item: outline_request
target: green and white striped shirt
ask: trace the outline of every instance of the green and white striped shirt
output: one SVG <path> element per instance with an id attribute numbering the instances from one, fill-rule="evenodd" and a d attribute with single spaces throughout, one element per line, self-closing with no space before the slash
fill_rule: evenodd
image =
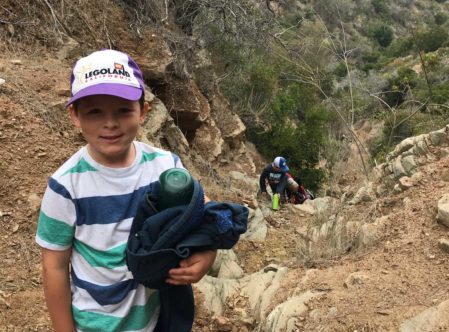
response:
<path id="1" fill-rule="evenodd" d="M 72 311 L 78 331 L 87 332 L 137 331 L 142 332 L 153 331 L 157 321 L 159 310 L 159 296 L 157 291 L 146 288 L 135 281 L 127 268 L 125 260 L 125 250 L 131 225 L 137 209 L 138 203 L 164 170 L 174 167 L 183 167 L 178 155 L 138 142 L 134 142 L 136 149 L 136 158 L 131 166 L 124 168 L 108 168 L 94 161 L 85 147 L 81 148 L 51 176 L 43 199 L 37 228 L 36 241 L 40 246 L 52 250 L 64 250 L 72 248 L 71 267 Z"/>

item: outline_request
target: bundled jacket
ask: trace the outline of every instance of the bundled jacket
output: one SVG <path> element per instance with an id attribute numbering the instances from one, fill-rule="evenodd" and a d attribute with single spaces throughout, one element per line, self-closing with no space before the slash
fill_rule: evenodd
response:
<path id="1" fill-rule="evenodd" d="M 237 242 L 240 235 L 246 231 L 248 215 L 248 209 L 241 205 L 231 203 L 209 202 L 204 205 L 204 192 L 198 181 L 194 179 L 194 188 L 192 197 L 189 204 L 172 207 L 162 211 L 156 209 L 160 183 L 156 182 L 140 204 L 132 225 L 126 251 L 126 258 L 128 267 L 136 281 L 146 286 L 160 291 L 161 308 L 156 331 L 173 332 L 191 331 L 194 314 L 194 300 L 191 286 L 175 286 L 165 283 L 169 270 L 179 266 L 179 262 L 194 253 L 200 251 L 232 248 Z"/>

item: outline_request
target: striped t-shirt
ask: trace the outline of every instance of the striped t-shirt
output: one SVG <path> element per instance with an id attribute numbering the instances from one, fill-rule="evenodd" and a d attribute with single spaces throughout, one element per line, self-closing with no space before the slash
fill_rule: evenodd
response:
<path id="1" fill-rule="evenodd" d="M 183 167 L 181 161 L 175 154 L 135 141 L 136 158 L 131 166 L 124 168 L 108 168 L 94 161 L 85 147 L 81 148 L 51 176 L 42 202 L 36 237 L 36 241 L 40 246 L 52 250 L 64 250 L 72 248 L 71 267 L 72 312 L 78 331 L 88 332 L 93 331 L 153 331 L 156 324 L 159 311 L 159 296 L 157 291 L 149 289 L 135 282 L 126 266 L 125 257 L 125 250 L 131 225 L 136 212 L 138 203 L 151 184 L 158 180 L 160 174 L 168 168 Z"/>

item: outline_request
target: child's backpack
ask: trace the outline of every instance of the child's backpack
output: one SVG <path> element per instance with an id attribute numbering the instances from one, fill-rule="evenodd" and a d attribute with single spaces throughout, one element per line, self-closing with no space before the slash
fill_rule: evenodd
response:
<path id="1" fill-rule="evenodd" d="M 305 189 L 307 196 L 307 198 L 311 200 L 315 199 L 315 195 L 311 190 L 307 189 Z"/>

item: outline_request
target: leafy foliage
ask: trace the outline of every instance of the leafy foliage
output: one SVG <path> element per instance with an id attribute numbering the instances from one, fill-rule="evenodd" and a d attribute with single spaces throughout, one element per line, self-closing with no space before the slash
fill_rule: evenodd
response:
<path id="1" fill-rule="evenodd" d="M 389 85 L 383 95 L 386 103 L 392 107 L 396 107 L 402 104 L 406 98 L 408 93 L 415 85 L 416 87 L 417 73 L 410 68 L 406 67 L 402 67 L 397 70 L 397 73 L 388 80 Z"/>
<path id="2" fill-rule="evenodd" d="M 382 16 L 386 16 L 390 13 L 388 5 L 388 0 L 371 0 L 371 3 L 374 8 L 376 13 Z"/>
<path id="3" fill-rule="evenodd" d="M 438 26 L 442 25 L 447 22 L 447 21 L 449 17 L 447 14 L 441 12 L 437 12 L 439 13 L 436 13 L 434 18 L 435 22 L 435 24 L 440 25 Z"/>
<path id="4" fill-rule="evenodd" d="M 422 118 L 423 110 L 413 114 L 406 108 L 413 99 L 422 104 L 433 102 L 447 103 L 449 99 L 443 56 L 431 53 L 448 44 L 446 11 L 438 12 L 443 7 L 437 3 L 428 4 L 395 0 L 333 0 L 325 2 L 319 0 L 274 2 L 257 1 L 193 0 L 186 1 L 171 0 L 176 11 L 175 20 L 182 30 L 210 52 L 217 77 L 215 82 L 227 97 L 247 127 L 247 135 L 268 160 L 277 155 L 284 155 L 294 171 L 300 173 L 309 187 L 317 189 L 325 174 L 315 168 L 320 158 L 326 158 L 331 168 L 333 157 L 330 147 L 337 142 L 348 123 L 368 115 L 381 119 L 388 113 L 384 135 L 378 139 L 379 147 L 372 149 L 373 153 L 384 153 L 397 141 L 416 132 L 418 127 L 414 119 Z M 442 120 L 443 116 L 428 113 L 427 117 Z M 415 14 L 418 7 L 423 13 Z"/>
<path id="5" fill-rule="evenodd" d="M 393 29 L 388 25 L 384 23 L 379 23 L 381 24 L 376 24 L 372 29 L 370 33 L 371 37 L 382 47 L 386 47 L 390 45 L 393 39 Z"/>
<path id="6" fill-rule="evenodd" d="M 419 49 L 425 52 L 430 52 L 435 51 L 443 45 L 448 39 L 448 34 L 445 29 L 440 27 L 436 27 L 436 28 L 428 30 L 423 31 L 419 31 L 416 35 L 416 44 Z"/>
<path id="7" fill-rule="evenodd" d="M 413 51 L 414 47 L 414 42 L 412 36 L 408 36 L 406 37 L 396 38 L 396 39 L 392 41 L 387 50 L 387 52 L 390 56 L 395 57 L 400 57 L 408 55 Z"/>
<path id="8" fill-rule="evenodd" d="M 257 141 L 263 143 L 258 146 L 260 150 L 268 159 L 272 159 L 276 156 L 281 155 L 285 157 L 293 174 L 300 174 L 306 187 L 316 191 L 323 178 L 323 174 L 322 170 L 316 169 L 320 157 L 320 153 L 325 138 L 323 128 L 328 118 L 326 111 L 322 107 L 308 111 L 304 118 L 304 122 L 297 126 L 287 120 L 280 122 L 283 118 L 278 115 L 277 120 L 269 131 L 256 135 Z"/>

